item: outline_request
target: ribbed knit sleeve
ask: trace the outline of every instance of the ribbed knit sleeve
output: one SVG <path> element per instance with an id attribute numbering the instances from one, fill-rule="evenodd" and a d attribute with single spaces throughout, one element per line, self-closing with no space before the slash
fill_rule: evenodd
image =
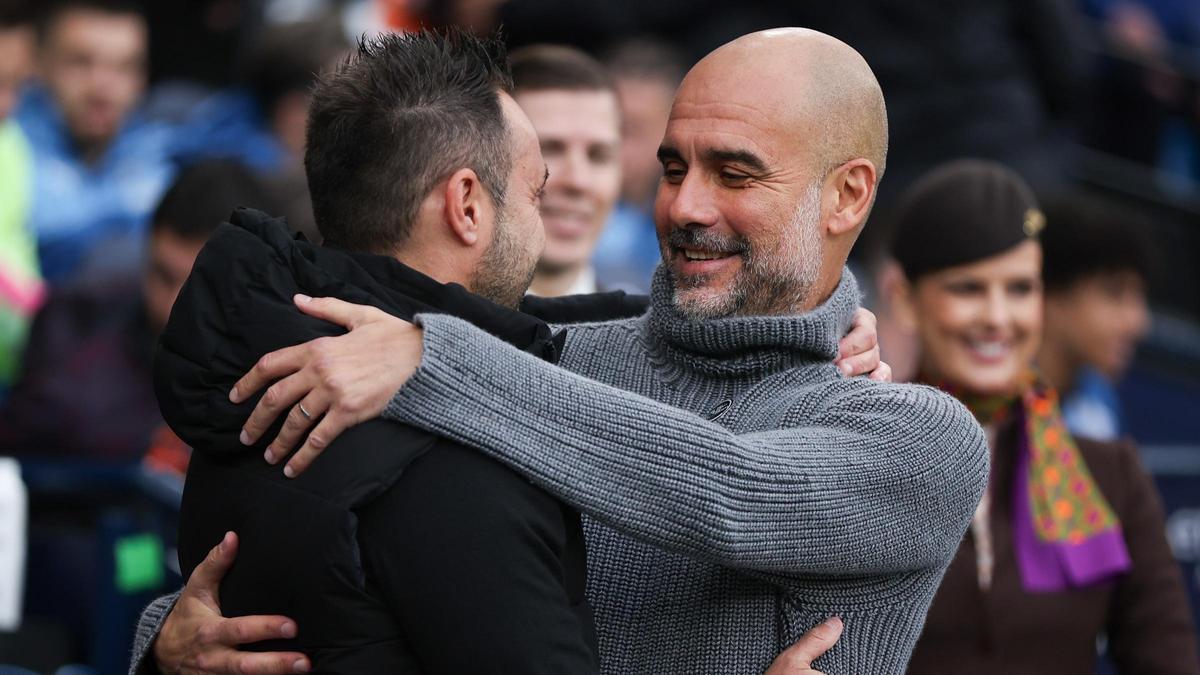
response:
<path id="1" fill-rule="evenodd" d="M 984 435 L 965 407 L 929 388 L 842 379 L 821 385 L 837 388 L 819 409 L 784 416 L 779 428 L 739 434 L 687 411 L 563 371 L 511 348 L 465 322 L 447 316 L 423 315 L 424 353 L 420 368 L 390 403 L 383 416 L 441 434 L 477 448 L 507 464 L 568 503 L 616 529 L 647 542 L 725 565 L 786 576 L 867 574 L 944 566 L 952 557 L 986 482 L 988 456 Z"/>
<path id="2" fill-rule="evenodd" d="M 129 675 L 158 675 L 159 671 L 152 655 L 152 647 L 168 615 L 174 607 L 179 597 L 180 591 L 172 594 L 160 597 L 149 604 L 143 611 L 139 619 L 135 632 L 129 671 Z"/>

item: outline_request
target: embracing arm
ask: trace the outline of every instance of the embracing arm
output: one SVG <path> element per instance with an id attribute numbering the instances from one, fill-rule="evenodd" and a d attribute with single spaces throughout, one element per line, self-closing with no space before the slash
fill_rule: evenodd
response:
<path id="1" fill-rule="evenodd" d="M 182 591 L 156 599 L 142 613 L 135 634 L 129 675 L 195 675 L 225 673 L 253 673 L 261 675 L 309 672 L 311 664 L 305 655 L 297 652 L 241 652 L 236 649 L 239 645 L 279 638 L 288 639 L 296 637 L 297 625 L 283 616 L 251 616 L 226 618 L 221 615 L 218 599 L 220 581 L 236 558 L 238 537 L 230 531 L 193 571 Z"/>
<path id="2" fill-rule="evenodd" d="M 155 599 L 143 611 L 139 618 L 134 637 L 129 675 L 154 675 L 160 672 L 156 666 L 151 651 L 168 615 L 174 607 L 180 595 L 178 590 L 177 592 Z"/>
<path id="3" fill-rule="evenodd" d="M 518 351 L 462 321 L 444 316 L 426 315 L 422 365 L 397 394 L 383 415 L 459 440 L 503 461 L 567 502 L 611 526 L 653 544 L 738 567 L 782 574 L 855 574 L 943 565 L 953 554 L 986 482 L 987 450 L 981 430 L 960 404 L 927 388 L 859 382 L 844 383 L 844 393 L 829 395 L 823 409 L 802 419 L 778 419 L 779 429 L 740 435 L 689 412 L 569 373 Z"/>

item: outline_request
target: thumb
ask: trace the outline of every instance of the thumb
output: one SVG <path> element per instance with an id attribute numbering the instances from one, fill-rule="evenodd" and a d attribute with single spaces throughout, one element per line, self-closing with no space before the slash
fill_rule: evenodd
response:
<path id="1" fill-rule="evenodd" d="M 210 600 L 214 605 L 219 594 L 219 586 L 222 579 L 233 563 L 236 557 L 238 544 L 237 535 L 233 532 L 227 532 L 221 542 L 211 549 L 208 555 L 193 571 L 187 583 L 187 590 L 199 596 L 204 600 Z"/>
<path id="2" fill-rule="evenodd" d="M 807 632 L 780 656 L 786 656 L 790 666 L 810 668 L 813 662 L 834 646 L 842 634 L 844 626 L 842 620 L 835 616 L 816 626 Z"/>
<path id="3" fill-rule="evenodd" d="M 303 294 L 296 294 L 293 301 L 299 309 L 307 315 L 340 325 L 347 329 L 352 330 L 363 323 L 373 308 L 355 304 L 331 297 L 313 298 Z"/>

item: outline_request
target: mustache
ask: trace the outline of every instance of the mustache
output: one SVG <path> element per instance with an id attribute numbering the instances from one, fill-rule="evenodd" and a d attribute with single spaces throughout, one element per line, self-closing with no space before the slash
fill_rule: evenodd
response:
<path id="1" fill-rule="evenodd" d="M 743 237 L 722 235 L 703 228 L 679 228 L 671 231 L 667 237 L 667 243 L 674 248 L 686 248 L 718 252 L 724 252 L 744 255 L 750 252 L 751 247 L 749 241 Z"/>

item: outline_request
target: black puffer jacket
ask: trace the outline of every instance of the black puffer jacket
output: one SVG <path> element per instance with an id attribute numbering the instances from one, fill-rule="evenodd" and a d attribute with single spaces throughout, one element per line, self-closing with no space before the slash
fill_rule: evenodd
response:
<path id="1" fill-rule="evenodd" d="M 298 620 L 299 638 L 254 646 L 263 649 L 299 649 L 311 655 L 318 673 L 456 672 L 591 672 L 597 670 L 594 627 L 583 595 L 586 563 L 578 515 L 502 466 L 452 442 L 402 425 L 376 420 L 349 429 L 301 476 L 290 481 L 261 457 L 276 427 L 254 448 L 242 447 L 237 436 L 257 399 L 235 406 L 227 398 L 231 386 L 265 353 L 344 330 L 298 312 L 292 295 L 330 296 L 373 306 L 405 319 L 422 312 L 449 313 L 472 322 L 520 348 L 554 361 L 561 343 L 542 320 L 497 306 L 454 285 L 443 285 L 389 258 L 320 247 L 291 237 L 282 221 L 243 208 L 217 231 L 201 253 L 164 332 L 155 362 L 155 387 L 165 421 L 195 449 L 185 491 L 180 528 L 180 564 L 186 576 L 228 529 L 240 533 L 239 559 L 222 583 L 221 600 L 225 615 L 284 614 Z M 546 319 L 590 320 L 638 313 L 643 299 L 613 294 L 565 301 L 535 301 L 531 308 Z"/>

